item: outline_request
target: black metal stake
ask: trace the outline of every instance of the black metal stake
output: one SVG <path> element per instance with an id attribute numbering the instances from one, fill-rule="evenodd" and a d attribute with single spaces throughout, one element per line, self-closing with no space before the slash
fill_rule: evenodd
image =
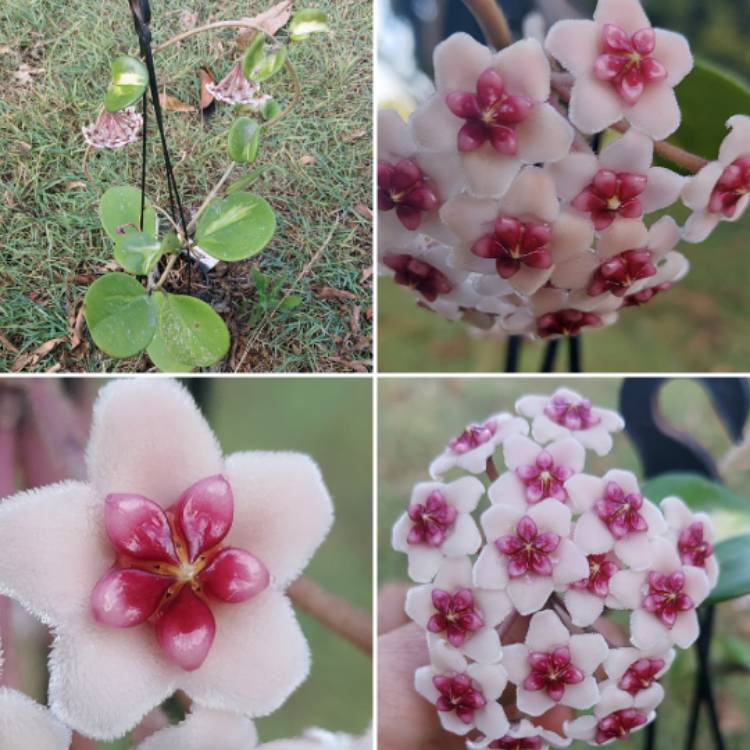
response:
<path id="1" fill-rule="evenodd" d="M 549 373 L 554 371 L 555 362 L 560 340 L 556 338 L 547 342 L 544 353 L 544 356 L 540 372 L 545 373 Z"/>
<path id="2" fill-rule="evenodd" d="M 582 371 L 581 364 L 581 342 L 580 335 L 568 337 L 569 349 L 569 372 L 574 373 L 579 373 Z"/>
<path id="3" fill-rule="evenodd" d="M 513 373 L 518 372 L 518 368 L 522 343 L 523 339 L 519 336 L 512 335 L 507 338 L 506 350 L 505 367 L 504 372 L 509 373 Z"/>
<path id="4" fill-rule="evenodd" d="M 656 746 L 656 718 L 646 727 L 645 734 L 644 750 L 655 750 Z"/>

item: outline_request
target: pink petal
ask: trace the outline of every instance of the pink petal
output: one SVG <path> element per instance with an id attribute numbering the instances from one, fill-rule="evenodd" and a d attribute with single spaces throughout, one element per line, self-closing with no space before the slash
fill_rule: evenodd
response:
<path id="1" fill-rule="evenodd" d="M 545 46 L 549 53 L 557 59 L 568 70 L 576 76 L 590 72 L 592 64 L 599 52 L 600 38 L 599 26 L 590 20 L 563 20 L 557 22 L 550 28 L 545 41 Z"/>
<path id="2" fill-rule="evenodd" d="M 208 593 L 213 596 L 224 601 L 233 603 L 245 601 L 253 596 L 266 589 L 269 583 L 269 573 L 262 561 L 245 550 L 230 547 L 220 551 L 206 568 L 200 573 L 199 578 Z"/>
<path id="3" fill-rule="evenodd" d="M 170 562 L 174 563 L 178 562 L 167 517 L 163 509 L 154 502 L 140 495 L 123 493 L 108 495 L 105 502 L 105 524 L 107 535 L 114 546 L 120 551 L 141 560 Z"/>
<path id="4" fill-rule="evenodd" d="M 489 107 L 502 97 L 505 89 L 504 83 L 501 75 L 494 68 L 486 68 L 479 77 L 477 81 L 477 96 L 484 107 Z"/>
<path id="5" fill-rule="evenodd" d="M 167 589 L 174 582 L 173 578 L 159 576 L 148 572 L 135 569 L 125 569 L 114 567 L 103 576 L 96 585 L 91 596 L 92 613 L 97 622 L 103 625 L 121 628 L 132 627 L 145 621 L 154 613 Z"/>
<path id="6" fill-rule="evenodd" d="M 468 122 L 460 128 L 457 138 L 457 147 L 460 152 L 464 153 L 476 150 L 486 142 L 487 138 L 487 131 L 480 123 L 474 122 Z"/>
<path id="7" fill-rule="evenodd" d="M 215 620 L 209 607 L 195 595 L 189 586 L 184 586 L 173 602 L 162 611 L 155 624 L 155 632 L 159 643 L 166 656 L 185 671 L 192 671 L 203 665 L 215 637 Z"/>
<path id="8" fill-rule="evenodd" d="M 174 515 L 179 529 L 182 533 L 188 545 L 189 558 L 192 563 L 198 556 L 215 546 L 224 539 L 232 525 L 234 506 L 234 500 L 231 486 L 221 474 L 198 481 L 186 490 L 177 502 L 170 510 Z"/>
<path id="9" fill-rule="evenodd" d="M 665 67 L 667 74 L 666 83 L 672 87 L 676 85 L 689 73 L 693 66 L 693 59 L 687 39 L 682 35 L 674 32 L 661 29 L 655 30 L 656 41 L 653 58 L 657 60 Z"/>

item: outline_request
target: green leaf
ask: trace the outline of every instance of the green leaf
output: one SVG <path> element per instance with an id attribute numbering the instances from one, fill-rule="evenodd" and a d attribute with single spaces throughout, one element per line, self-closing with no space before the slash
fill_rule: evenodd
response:
<path id="1" fill-rule="evenodd" d="M 197 244 L 207 252 L 220 260 L 235 261 L 250 257 L 258 253 L 270 240 L 275 232 L 276 222 L 273 210 L 263 198 L 253 194 L 238 192 L 222 199 L 214 199 L 202 213 L 198 222 L 195 238 Z"/>
<path id="2" fill-rule="evenodd" d="M 675 90 L 682 113 L 681 127 L 668 140 L 677 145 L 710 160 L 714 160 L 718 157 L 719 146 L 727 134 L 725 123 L 733 114 L 750 112 L 750 87 L 746 81 L 706 61 L 697 59 L 694 68 Z"/>
<path id="3" fill-rule="evenodd" d="M 294 14 L 288 28 L 290 38 L 294 41 L 300 41 L 306 39 L 310 34 L 317 33 L 326 33 L 330 31 L 328 24 L 327 14 L 323 11 L 319 9 L 303 9 Z"/>
<path id="4" fill-rule="evenodd" d="M 263 32 L 258 31 L 246 51 L 243 57 L 242 66 L 243 73 L 247 79 L 249 73 L 255 66 L 259 64 L 263 57 L 266 38 Z"/>
<path id="5" fill-rule="evenodd" d="M 148 72 L 145 65 L 138 59 L 130 56 L 121 56 L 111 62 L 111 79 L 104 100 L 106 109 L 110 112 L 115 112 L 123 109 L 133 104 L 141 98 L 149 82 Z"/>
<path id="6" fill-rule="evenodd" d="M 290 311 L 294 310 L 300 305 L 302 301 L 302 297 L 298 295 L 291 295 L 284 299 L 280 306 L 280 310 Z"/>
<path id="7" fill-rule="evenodd" d="M 194 368 L 193 366 L 180 362 L 171 356 L 163 339 L 160 326 L 158 324 L 160 307 L 163 303 L 166 296 L 164 293 L 157 293 L 153 295 L 153 300 L 157 316 L 157 328 L 154 336 L 146 351 L 153 364 L 162 372 L 169 373 L 182 373 L 191 372 Z"/>
<path id="8" fill-rule="evenodd" d="M 167 354 L 172 361 L 192 367 L 203 367 L 212 365 L 225 356 L 229 349 L 230 339 L 228 330 L 223 320 L 208 304 L 196 298 L 182 295 L 166 294 L 160 291 L 162 298 L 159 303 L 158 326 L 161 339 Z"/>
<path id="9" fill-rule="evenodd" d="M 228 152 L 231 159 L 238 163 L 251 163 L 255 161 L 257 154 L 261 129 L 258 123 L 254 120 L 248 117 L 239 117 L 234 122 L 229 130 L 228 139 Z"/>
<path id="10" fill-rule="evenodd" d="M 256 51 L 251 57 L 249 54 L 253 48 L 252 46 L 248 50 L 243 60 L 243 73 L 247 79 L 252 81 L 261 82 L 266 80 L 277 74 L 282 68 L 286 60 L 286 47 L 280 47 L 268 50 L 261 48 L 260 52 Z"/>
<path id="11" fill-rule="evenodd" d="M 163 254 L 161 243 L 149 235 L 143 232 L 133 231 L 119 236 L 115 243 L 114 254 L 115 260 L 128 272 L 137 275 L 146 275 L 152 270 Z"/>
<path id="12" fill-rule="evenodd" d="M 645 482 L 641 486 L 642 494 L 654 502 L 659 502 L 667 496 L 674 495 L 680 498 L 694 511 L 702 511 L 710 514 L 716 527 L 718 538 L 726 538 L 750 529 L 750 500 L 736 494 L 724 485 L 698 474 L 685 472 L 676 472 L 663 474 Z"/>
<path id="13" fill-rule="evenodd" d="M 229 195 L 236 192 L 244 190 L 255 182 L 269 167 L 263 167 L 253 171 L 232 183 L 226 188 L 225 195 Z"/>
<path id="14" fill-rule="evenodd" d="M 706 601 L 711 604 L 739 597 L 750 593 L 750 534 L 744 534 L 721 542 L 715 546 L 715 552 L 720 568 L 719 580 Z"/>
<path id="15" fill-rule="evenodd" d="M 261 115 L 263 119 L 267 121 L 272 119 L 276 117 L 281 110 L 279 104 L 275 100 L 271 98 L 266 101 L 263 105 L 261 109 Z"/>
<path id="16" fill-rule="evenodd" d="M 110 356 L 118 358 L 130 357 L 145 349 L 152 339 L 156 328 L 156 313 L 150 297 L 144 287 L 131 276 L 120 272 L 106 274 L 95 281 L 86 293 L 84 300 L 84 313 L 88 327 L 97 346 Z"/>
<path id="17" fill-rule="evenodd" d="M 125 232 L 139 231 L 139 227 L 141 203 L 141 189 L 129 186 L 117 186 L 108 189 L 101 198 L 99 205 L 99 214 L 102 225 L 109 238 L 116 242 Z M 143 231 L 151 237 L 156 238 L 158 228 L 156 213 L 151 206 L 150 201 L 146 198 Z"/>
<path id="18" fill-rule="evenodd" d="M 176 233 L 174 232 L 169 232 L 161 239 L 161 251 L 165 254 L 177 252 L 181 249 L 182 245 Z"/>

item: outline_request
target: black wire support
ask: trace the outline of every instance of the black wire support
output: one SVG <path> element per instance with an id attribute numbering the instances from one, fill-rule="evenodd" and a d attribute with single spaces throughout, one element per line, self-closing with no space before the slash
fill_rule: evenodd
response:
<path id="1" fill-rule="evenodd" d="M 523 337 L 512 335 L 508 337 L 506 344 L 505 361 L 504 373 L 514 373 L 518 372 L 521 349 L 523 341 Z"/>
<path id="2" fill-rule="evenodd" d="M 560 342 L 560 339 L 556 338 L 548 341 L 545 348 L 540 372 L 545 373 L 550 373 L 554 371 L 558 351 Z"/>
<path id="3" fill-rule="evenodd" d="M 578 373 L 582 372 L 581 361 L 581 340 L 580 335 L 568 337 L 569 351 L 569 372 L 574 373 Z"/>

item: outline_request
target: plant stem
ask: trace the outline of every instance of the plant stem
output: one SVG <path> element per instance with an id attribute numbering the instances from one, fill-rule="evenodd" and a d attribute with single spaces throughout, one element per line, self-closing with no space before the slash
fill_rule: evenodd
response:
<path id="1" fill-rule="evenodd" d="M 173 253 L 169 259 L 166 266 L 159 279 L 153 286 L 150 291 L 159 291 L 166 281 L 168 275 L 179 257 L 179 253 Z"/>
<path id="2" fill-rule="evenodd" d="M 513 40 L 509 25 L 502 9 L 496 0 L 463 0 L 466 6 L 475 17 L 486 39 L 494 48 L 499 50 L 512 44 Z"/>
<path id="3" fill-rule="evenodd" d="M 241 20 L 219 21 L 209 23 L 180 33 L 153 48 L 153 52 L 156 53 L 163 51 L 171 46 L 195 35 L 203 32 L 228 28 L 259 29 L 256 25 L 249 22 L 251 19 Z"/>
<path id="4" fill-rule="evenodd" d="M 182 236 L 182 231 L 169 213 L 157 205 L 154 204 L 152 205 L 153 209 L 163 215 L 169 222 L 175 231 L 178 236 L 184 241 L 184 239 Z"/>
<path id="5" fill-rule="evenodd" d="M 372 619 L 364 612 L 353 606 L 343 599 L 325 589 L 308 577 L 302 576 L 292 583 L 288 590 L 289 597 L 297 607 L 343 637 L 366 654 L 372 654 Z"/>
<path id="6" fill-rule="evenodd" d="M 207 196 L 188 225 L 187 230 L 189 233 L 193 231 L 202 213 L 208 205 L 216 196 L 232 173 L 236 165 L 236 164 L 233 160 L 229 165 L 216 184 L 212 188 Z"/>
<path id="7" fill-rule="evenodd" d="M 492 456 L 487 458 L 486 467 L 486 473 L 490 481 L 493 482 L 497 479 L 499 475 Z"/>

